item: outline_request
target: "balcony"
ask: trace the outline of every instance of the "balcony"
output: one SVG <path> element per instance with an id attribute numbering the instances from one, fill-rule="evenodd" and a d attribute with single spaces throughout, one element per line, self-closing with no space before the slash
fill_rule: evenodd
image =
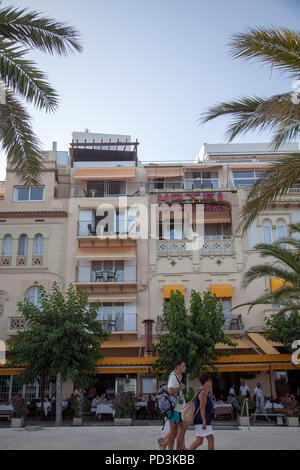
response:
<path id="1" fill-rule="evenodd" d="M 126 313 L 106 314 L 102 313 L 98 315 L 97 319 L 102 323 L 104 329 L 111 332 L 137 332 L 137 314 L 133 312 Z"/>
<path id="2" fill-rule="evenodd" d="M 101 269 L 85 267 L 76 267 L 76 274 L 75 283 L 115 283 L 136 283 L 137 278 L 136 273 L 136 266 L 135 265 L 131 266 L 126 266 L 126 269 Z"/>
<path id="3" fill-rule="evenodd" d="M 136 235 L 136 231 L 137 221 L 136 217 L 132 218 L 128 217 L 126 222 L 124 222 L 117 215 L 115 227 L 115 232 L 112 236 L 122 236 L 123 238 L 127 235 L 130 237 Z M 97 237 L 97 225 L 100 218 L 95 217 L 95 219 L 91 221 L 91 220 L 84 221 L 84 220 L 77 222 L 77 237 Z"/>
<path id="4" fill-rule="evenodd" d="M 238 331 L 243 331 L 245 327 L 242 321 L 242 316 L 241 314 L 239 315 L 231 315 L 230 318 L 226 316 L 226 321 L 222 329 L 227 332 L 230 333 Z M 156 332 L 168 332 L 168 330 L 163 320 L 163 316 L 157 316 L 157 318 L 155 328 Z"/>
<path id="5" fill-rule="evenodd" d="M 203 246 L 199 251 L 201 256 L 222 255 L 235 255 L 234 244 L 234 237 L 204 237 L 204 241 Z M 184 239 L 180 240 L 157 240 L 157 252 L 159 256 L 190 256 L 192 252 L 189 241 Z"/>
<path id="6" fill-rule="evenodd" d="M 109 181 L 95 182 L 83 182 L 73 183 L 69 185 L 69 197 L 82 198 L 94 198 L 126 196 L 129 197 L 140 196 L 144 196 L 146 193 L 146 183 L 142 182 Z"/>

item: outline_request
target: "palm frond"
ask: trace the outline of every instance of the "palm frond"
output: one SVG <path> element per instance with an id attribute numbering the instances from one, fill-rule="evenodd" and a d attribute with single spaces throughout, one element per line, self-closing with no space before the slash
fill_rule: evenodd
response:
<path id="1" fill-rule="evenodd" d="M 19 182 L 26 185 L 36 185 L 40 184 L 40 171 L 42 167 L 42 153 L 39 140 L 35 135 L 31 127 L 30 118 L 22 104 L 14 97 L 12 93 L 7 92 L 5 105 L 1 104 L 0 107 L 1 132 L 0 136 L 2 149 L 7 152 L 7 160 L 15 171 Z"/>
<path id="2" fill-rule="evenodd" d="M 294 104 L 292 100 L 292 93 L 286 93 L 272 96 L 268 98 L 255 96 L 256 97 L 245 97 L 229 102 L 223 102 L 211 107 L 200 115 L 198 122 L 201 125 L 211 120 L 221 116 L 230 115 L 232 118 L 228 126 L 224 136 L 226 141 L 231 142 L 237 135 L 244 134 L 250 131 L 262 131 L 271 128 L 274 132 L 274 136 L 272 141 L 274 149 L 278 148 L 280 144 L 290 139 L 296 139 L 300 134 L 299 124 L 300 120 L 300 104 Z"/>
<path id="3" fill-rule="evenodd" d="M 23 56 L 26 51 L 13 43 L 5 41 L 0 38 L 0 77 L 11 91 L 18 93 L 29 102 L 33 102 L 39 109 L 44 108 L 48 111 L 54 111 L 58 104 L 58 98 L 54 89 L 49 85 L 45 79 L 45 74 L 37 69 L 32 61 L 23 59 Z"/>
<path id="4" fill-rule="evenodd" d="M 293 153 L 282 158 L 278 157 L 275 163 L 270 168 L 263 170 L 256 182 L 253 185 L 249 193 L 245 204 L 242 209 L 241 213 L 242 221 L 241 225 L 242 229 L 242 234 L 245 235 L 251 224 L 255 220 L 259 213 L 266 209 L 268 205 L 273 203 L 279 197 L 286 194 L 289 190 L 300 178 L 300 157 L 299 153 Z"/>
<path id="5" fill-rule="evenodd" d="M 38 11 L 29 11 L 27 8 L 19 9 L 10 6 L 0 9 L 0 35 L 9 40 L 15 42 L 52 54 L 57 53 L 62 56 L 75 51 L 82 52 L 82 47 L 79 40 L 79 32 L 74 28 L 54 19 L 42 16 L 42 13 Z"/>
<path id="6" fill-rule="evenodd" d="M 239 33 L 232 36 L 230 43 L 230 53 L 233 58 L 257 59 L 261 62 L 265 63 L 281 70 L 289 72 L 291 76 L 300 77 L 300 34 L 286 28 L 272 28 L 252 28 L 246 33 Z"/>

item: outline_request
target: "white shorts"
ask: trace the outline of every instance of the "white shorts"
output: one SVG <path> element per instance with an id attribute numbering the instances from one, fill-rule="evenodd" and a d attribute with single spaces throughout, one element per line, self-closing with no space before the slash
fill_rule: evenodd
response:
<path id="1" fill-rule="evenodd" d="M 204 431 L 202 428 L 203 425 L 201 424 L 197 424 L 199 425 L 195 425 L 195 436 L 198 437 L 205 437 L 209 435 L 213 435 L 213 429 L 211 425 L 206 425 L 206 429 Z"/>

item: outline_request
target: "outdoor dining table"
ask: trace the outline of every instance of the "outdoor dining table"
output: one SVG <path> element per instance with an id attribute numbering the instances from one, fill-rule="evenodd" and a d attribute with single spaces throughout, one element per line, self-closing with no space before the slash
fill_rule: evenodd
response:
<path id="1" fill-rule="evenodd" d="M 138 401 L 140 402 L 136 402 L 135 405 L 135 409 L 138 410 L 141 408 L 146 407 L 147 407 L 148 403 L 147 401 Z"/>
<path id="2" fill-rule="evenodd" d="M 232 418 L 233 414 L 233 408 L 231 404 L 221 403 L 215 403 L 214 406 L 214 417 L 216 418 L 217 416 L 224 415 L 230 415 Z"/>
<path id="3" fill-rule="evenodd" d="M 98 404 L 96 410 L 96 416 L 99 418 L 97 419 L 101 419 L 101 415 L 104 414 L 111 414 L 114 418 L 115 414 L 115 410 L 110 406 L 105 404 Z"/>
<path id="4" fill-rule="evenodd" d="M 10 405 L 0 405 L 0 417 L 6 417 L 10 420 L 13 414 L 13 405 L 9 404 Z"/>

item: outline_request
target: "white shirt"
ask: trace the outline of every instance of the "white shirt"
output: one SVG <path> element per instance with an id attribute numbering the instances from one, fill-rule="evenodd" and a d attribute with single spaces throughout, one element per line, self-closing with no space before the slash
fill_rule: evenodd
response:
<path id="1" fill-rule="evenodd" d="M 180 378 L 177 374 L 173 373 L 169 376 L 168 383 L 168 388 L 177 389 L 178 389 L 181 382 Z M 174 411 L 176 411 L 181 412 L 185 405 L 185 402 L 184 397 L 182 391 L 181 391 L 174 396 L 177 396 L 178 397 L 176 407 L 175 405 Z"/>
<path id="2" fill-rule="evenodd" d="M 248 391 L 249 393 L 249 389 L 247 385 L 243 386 L 240 386 L 240 391 L 243 396 L 246 396 L 247 394 Z"/>
<path id="3" fill-rule="evenodd" d="M 231 394 L 234 396 L 235 396 L 235 392 L 233 388 L 231 388 L 229 392 Z"/>

